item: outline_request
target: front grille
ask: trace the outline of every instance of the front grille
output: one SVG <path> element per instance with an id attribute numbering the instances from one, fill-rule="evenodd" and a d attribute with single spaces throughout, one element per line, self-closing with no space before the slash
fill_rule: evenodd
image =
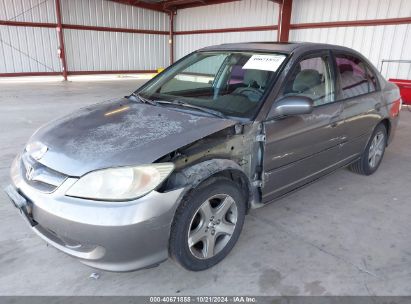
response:
<path id="1" fill-rule="evenodd" d="M 56 189 L 66 180 L 67 176 L 61 173 L 51 169 L 47 167 L 35 160 L 26 153 L 24 153 L 21 158 L 21 164 L 20 168 L 21 170 L 21 174 L 26 182 L 31 186 L 36 189 L 43 192 L 52 192 Z"/>

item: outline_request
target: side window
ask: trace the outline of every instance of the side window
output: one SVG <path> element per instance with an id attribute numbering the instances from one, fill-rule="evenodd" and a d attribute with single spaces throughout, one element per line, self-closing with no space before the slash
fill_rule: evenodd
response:
<path id="1" fill-rule="evenodd" d="M 342 98 L 344 99 L 361 95 L 372 92 L 376 90 L 376 81 L 375 76 L 367 68 L 365 63 L 358 58 L 354 56 L 348 55 L 336 55 L 337 72 L 338 72 L 340 80 L 342 93 Z"/>
<path id="2" fill-rule="evenodd" d="M 315 57 L 304 59 L 297 64 L 293 69 L 283 89 L 282 97 L 294 95 L 310 97 L 314 102 L 314 107 L 332 102 L 334 94 L 332 77 L 331 76 L 328 56 L 324 56 L 322 57 Z"/>

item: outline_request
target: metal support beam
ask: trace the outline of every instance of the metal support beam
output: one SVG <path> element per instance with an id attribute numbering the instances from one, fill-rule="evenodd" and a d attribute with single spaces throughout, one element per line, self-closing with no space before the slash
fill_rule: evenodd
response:
<path id="1" fill-rule="evenodd" d="M 31 27 L 50 28 L 56 28 L 58 24 L 54 23 L 49 23 L 31 22 L 14 21 L 6 20 L 0 20 L 0 25 L 8 26 L 27 27 Z"/>
<path id="2" fill-rule="evenodd" d="M 268 26 L 255 26 L 249 27 L 227 28 L 222 28 L 212 29 L 200 30 L 180 31 L 176 31 L 175 30 L 174 35 L 186 35 L 203 34 L 220 33 L 239 32 L 260 31 L 268 31 L 277 30 L 279 26 L 275 25 L 270 25 Z"/>
<path id="3" fill-rule="evenodd" d="M 278 26 L 277 39 L 280 42 L 288 42 L 289 40 L 290 24 L 291 20 L 292 8 L 292 0 L 283 0 L 280 6 L 278 22 Z"/>
<path id="4" fill-rule="evenodd" d="M 170 20 L 169 29 L 169 38 L 170 56 L 170 64 L 171 66 L 174 62 L 174 34 L 175 36 L 174 29 L 174 17 L 176 14 L 176 12 L 174 11 L 170 11 L 169 14 L 169 22 Z"/>
<path id="5" fill-rule="evenodd" d="M 55 0 L 56 8 L 57 26 L 56 30 L 57 29 L 59 40 L 59 54 L 62 64 L 62 74 L 64 78 L 65 82 L 67 80 L 67 76 L 68 74 L 66 57 L 65 53 L 64 40 L 63 30 L 61 13 L 61 9 L 60 0 Z"/>
<path id="6" fill-rule="evenodd" d="M 132 33 L 148 34 L 161 35 L 167 35 L 170 34 L 166 31 L 148 30 L 144 29 L 140 29 L 118 28 L 108 27 L 98 26 L 78 25 L 74 24 L 62 24 L 63 29 L 85 30 L 96 31 L 111 32 Z"/>
<path id="7" fill-rule="evenodd" d="M 394 25 L 407 24 L 411 24 L 411 17 L 402 17 L 400 18 L 374 19 L 364 20 L 339 21 L 324 22 L 310 23 L 305 23 L 291 24 L 291 29 L 303 29 L 326 28 L 342 27 L 371 26 Z"/>

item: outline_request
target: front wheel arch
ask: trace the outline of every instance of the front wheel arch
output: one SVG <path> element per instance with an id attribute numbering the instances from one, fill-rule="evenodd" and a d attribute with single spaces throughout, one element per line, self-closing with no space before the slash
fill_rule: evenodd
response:
<path id="1" fill-rule="evenodd" d="M 229 159 L 211 159 L 213 160 L 208 160 L 183 169 L 171 175 L 168 181 L 168 185 L 173 188 L 186 187 L 186 195 L 211 178 L 214 178 L 220 176 L 230 179 L 235 183 L 243 190 L 243 194 L 247 203 L 246 208 L 247 212 L 251 206 L 251 202 L 253 195 L 253 189 L 251 185 L 250 180 L 241 167 L 235 162 Z"/>

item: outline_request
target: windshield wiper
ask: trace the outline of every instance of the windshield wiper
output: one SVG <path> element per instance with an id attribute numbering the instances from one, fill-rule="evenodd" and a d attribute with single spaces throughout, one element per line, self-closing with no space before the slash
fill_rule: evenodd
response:
<path id="1" fill-rule="evenodd" d="M 185 107 L 198 110 L 221 118 L 227 118 L 224 114 L 216 110 L 214 110 L 204 107 L 189 104 L 179 100 L 170 101 L 162 100 L 152 100 L 141 96 L 140 94 L 134 92 L 129 96 L 132 96 L 138 99 L 143 103 L 147 103 L 153 105 L 164 104 L 178 106 Z"/>
<path id="2" fill-rule="evenodd" d="M 211 115 L 216 116 L 222 118 L 227 118 L 224 114 L 216 110 L 211 109 L 204 107 L 199 106 L 190 104 L 179 100 L 170 101 L 160 100 L 156 100 L 152 102 L 154 102 L 157 104 L 167 104 L 184 107 L 193 109 L 201 111 Z"/>
<path id="3" fill-rule="evenodd" d="M 138 99 L 143 103 L 152 104 L 150 105 L 155 105 L 158 104 L 154 101 L 143 97 L 141 95 L 134 92 L 129 96 L 133 96 Z"/>

